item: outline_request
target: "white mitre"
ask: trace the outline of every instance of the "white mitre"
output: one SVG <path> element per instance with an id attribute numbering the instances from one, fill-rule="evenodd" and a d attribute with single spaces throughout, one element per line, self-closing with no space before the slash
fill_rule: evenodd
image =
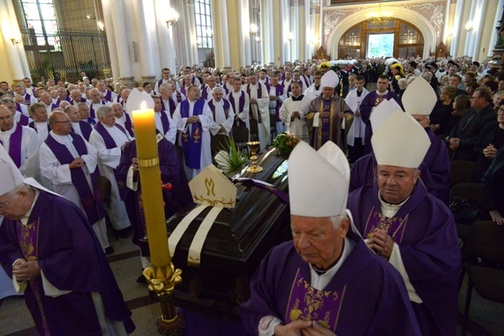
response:
<path id="1" fill-rule="evenodd" d="M 384 99 L 378 106 L 374 107 L 371 113 L 370 117 L 370 121 L 373 132 L 377 130 L 384 120 L 386 120 L 391 114 L 397 110 L 402 111 L 400 105 L 393 99 L 388 100 Z"/>
<path id="2" fill-rule="evenodd" d="M 291 215 L 310 217 L 328 217 L 341 215 L 345 214 L 349 185 L 350 170 L 347 159 L 344 154 L 338 146 L 329 140 L 317 152 L 305 142 L 298 143 L 289 157 L 288 168 L 288 173 L 290 208 Z"/>
<path id="3" fill-rule="evenodd" d="M 374 133 L 371 139 L 373 149 L 378 165 L 386 165 L 410 168 L 418 168 L 424 159 L 431 143 L 426 132 L 420 124 L 408 114 L 397 109 L 382 123 Z"/>
<path id="4" fill-rule="evenodd" d="M 14 189 L 23 183 L 23 177 L 19 170 L 16 166 L 3 146 L 0 146 L 0 171 L 2 175 L 0 182 L 0 196 L 6 194 Z"/>
<path id="5" fill-rule="evenodd" d="M 321 86 L 322 88 L 327 87 L 335 88 L 337 86 L 339 82 L 339 78 L 335 71 L 331 70 L 328 70 L 321 78 Z"/>
<path id="6" fill-rule="evenodd" d="M 437 101 L 437 96 L 434 90 L 430 84 L 422 77 L 417 77 L 408 86 L 402 96 L 402 104 L 405 110 L 405 112 L 411 115 L 430 115 Z"/>

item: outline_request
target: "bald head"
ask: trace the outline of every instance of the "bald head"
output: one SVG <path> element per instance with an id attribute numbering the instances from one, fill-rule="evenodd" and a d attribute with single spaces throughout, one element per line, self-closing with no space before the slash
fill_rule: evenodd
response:
<path id="1" fill-rule="evenodd" d="M 117 118 L 122 118 L 124 114 L 123 106 L 119 103 L 113 103 L 111 106 L 113 113 L 114 111 L 114 116 Z"/>
<path id="2" fill-rule="evenodd" d="M 51 126 L 51 130 L 56 134 L 61 135 L 69 135 L 72 130 L 71 121 L 68 115 L 65 113 L 61 111 L 54 111 L 50 114 L 49 119 L 49 125 Z"/>
<path id="3" fill-rule="evenodd" d="M 79 108 L 73 105 L 69 105 L 64 108 L 64 111 L 68 116 L 72 122 L 79 122 L 80 120 Z"/>

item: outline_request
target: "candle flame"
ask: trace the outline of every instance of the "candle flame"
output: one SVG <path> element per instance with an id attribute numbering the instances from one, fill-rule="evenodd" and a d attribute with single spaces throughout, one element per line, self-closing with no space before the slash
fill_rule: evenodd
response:
<path id="1" fill-rule="evenodd" d="M 144 99 L 144 102 L 143 100 L 140 106 L 140 110 L 146 110 L 147 108 L 147 103 Z"/>

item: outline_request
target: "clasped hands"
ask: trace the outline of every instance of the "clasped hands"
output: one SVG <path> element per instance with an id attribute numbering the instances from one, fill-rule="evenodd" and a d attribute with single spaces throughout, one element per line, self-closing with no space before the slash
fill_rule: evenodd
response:
<path id="1" fill-rule="evenodd" d="M 85 161 L 81 157 L 77 157 L 69 164 L 69 168 L 72 169 L 80 168 L 85 165 Z"/>
<path id="2" fill-rule="evenodd" d="M 32 280 L 40 276 L 41 270 L 38 261 L 27 261 L 24 259 L 18 259 L 13 266 L 12 272 L 16 277 L 17 281 L 21 282 L 22 281 L 27 281 Z"/>
<path id="3" fill-rule="evenodd" d="M 320 325 L 315 321 L 308 321 L 298 320 L 285 325 L 278 324 L 280 325 L 275 326 L 274 333 L 275 336 L 330 336 L 336 336 L 332 331 L 325 328 Z"/>
<path id="4" fill-rule="evenodd" d="M 390 235 L 388 235 L 387 231 L 382 229 L 376 229 L 371 235 L 367 242 L 368 246 L 379 255 L 389 260 L 394 246 L 394 241 Z"/>
<path id="5" fill-rule="evenodd" d="M 191 116 L 187 118 L 187 123 L 191 124 L 198 123 L 199 121 L 199 117 L 197 116 Z"/>
<path id="6" fill-rule="evenodd" d="M 458 138 L 450 138 L 449 141 L 449 146 L 451 150 L 454 150 L 458 148 L 459 146 L 460 139 Z"/>
<path id="7" fill-rule="evenodd" d="M 483 155 L 487 158 L 493 158 L 496 156 L 497 150 L 493 144 L 489 144 L 486 148 L 483 149 Z"/>

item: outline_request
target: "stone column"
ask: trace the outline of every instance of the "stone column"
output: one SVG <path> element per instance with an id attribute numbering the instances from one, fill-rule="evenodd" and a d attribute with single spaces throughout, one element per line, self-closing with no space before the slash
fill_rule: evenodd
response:
<path id="1" fill-rule="evenodd" d="M 152 0 L 144 0 L 141 2 L 137 1 L 133 1 L 133 8 L 136 28 L 135 41 L 138 41 L 138 48 L 141 78 L 140 84 L 142 85 L 146 82 L 155 83 L 156 74 L 153 51 L 159 52 L 158 44 L 155 38 L 156 26 L 156 21 L 152 20 L 155 16 L 154 4 Z M 149 20 L 145 17 L 147 16 L 151 19 Z"/>
<path id="2" fill-rule="evenodd" d="M 117 59 L 117 65 L 114 71 L 114 77 L 116 81 L 116 85 L 127 85 L 131 87 L 134 83 L 134 78 L 132 68 L 132 61 L 130 57 L 129 46 L 127 35 L 128 30 L 125 18 L 126 17 L 125 4 L 122 0 L 104 0 L 103 2 L 105 20 L 106 20 L 107 37 L 109 46 L 109 51 L 111 55 L 115 54 Z M 132 53 L 138 52 L 138 50 L 133 50 Z"/>
<path id="3" fill-rule="evenodd" d="M 282 1 L 281 6 L 281 11 L 283 20 L 282 31 L 283 56 L 282 62 L 283 64 L 289 61 L 289 62 L 293 60 L 291 52 L 292 47 L 291 46 L 291 42 L 288 38 L 288 34 L 292 33 L 291 32 L 290 27 L 290 12 L 289 5 L 286 1 Z"/>
<path id="4" fill-rule="evenodd" d="M 285 38 L 283 34 L 284 29 L 283 20 L 283 7 L 280 1 L 272 1 L 273 33 L 271 36 L 274 46 L 273 51 L 274 49 L 273 55 L 276 57 L 273 61 L 277 66 L 281 64 L 285 57 L 285 53 L 284 42 Z"/>
<path id="5" fill-rule="evenodd" d="M 198 57 L 196 35 L 196 27 L 194 11 L 194 0 L 177 0 L 178 10 L 180 17 L 179 21 L 177 25 L 178 36 L 181 48 L 181 60 L 182 66 L 190 66 L 198 64 Z"/>
<path id="6" fill-rule="evenodd" d="M 215 62 L 215 66 L 221 68 L 225 67 L 229 67 L 231 63 L 230 58 L 230 47 L 228 30 L 228 16 L 227 5 L 228 1 L 224 0 L 214 0 L 212 4 L 212 17 L 213 35 Z"/>
<path id="7" fill-rule="evenodd" d="M 107 38 L 108 49 L 110 57 L 111 67 L 113 77 L 115 82 L 117 82 L 119 75 L 119 65 L 118 54 L 115 45 L 114 29 L 112 21 L 112 15 L 113 15 L 111 7 L 112 6 L 111 2 L 114 0 L 102 0 L 102 4 L 104 23 L 105 31 Z"/>
<path id="8" fill-rule="evenodd" d="M 295 60 L 299 60 L 300 37 L 299 10 L 298 1 L 289 0 L 289 33 L 292 33 L 294 37 L 290 42 L 290 49 L 291 47 L 290 55 L 291 55 L 290 59 L 293 63 Z"/>
<path id="9" fill-rule="evenodd" d="M 473 31 L 472 44 L 472 50 L 468 55 L 472 57 L 474 61 L 478 61 L 479 55 L 479 50 L 481 46 L 481 41 L 485 26 L 485 16 L 487 9 L 487 0 L 480 0 L 476 6 L 476 10 L 474 16 L 472 20 L 474 25 Z"/>
<path id="10" fill-rule="evenodd" d="M 249 0 L 239 0 L 239 3 L 241 3 L 241 9 L 239 12 L 239 19 L 241 23 L 241 32 L 240 47 L 243 53 L 242 52 L 241 62 L 240 66 L 246 66 L 251 64 L 252 57 L 251 52 L 251 46 L 250 23 L 251 25 L 250 16 L 250 11 Z"/>
<path id="11" fill-rule="evenodd" d="M 456 4 L 455 16 L 456 20 L 454 20 L 452 31 L 453 32 L 451 49 L 450 50 L 450 54 L 454 57 L 457 53 L 457 51 L 461 37 L 461 29 L 464 29 L 461 19 L 464 7 L 465 0 L 458 0 Z"/>
<path id="12" fill-rule="evenodd" d="M 227 0 L 227 13 L 228 27 L 234 27 L 228 31 L 230 49 L 233 51 L 230 51 L 230 61 L 229 66 L 234 69 L 238 70 L 242 64 L 242 59 L 244 51 L 241 46 L 243 39 L 243 34 L 242 23 L 240 19 L 240 14 L 242 11 L 240 2 L 233 0 Z M 226 73 L 231 70 L 226 68 L 224 72 Z M 248 32 L 245 33 L 248 35 Z"/>
<path id="13" fill-rule="evenodd" d="M 473 1 L 471 4 L 470 13 L 468 21 L 463 22 L 464 25 L 469 21 L 473 24 L 473 28 L 467 32 L 464 48 L 463 55 L 466 56 L 472 56 L 472 54 L 477 33 L 477 27 L 474 27 L 475 25 L 475 17 L 476 13 L 477 1 Z M 465 26 L 464 27 L 463 29 L 466 29 Z"/>
<path id="14" fill-rule="evenodd" d="M 176 11 L 173 7 L 174 0 L 169 1 L 165 0 L 154 0 L 154 11 L 156 15 L 156 25 L 157 31 L 156 38 L 156 42 L 158 46 L 159 64 L 156 75 L 159 76 L 162 68 L 167 67 L 170 69 L 172 74 L 177 74 L 178 70 L 176 62 L 177 58 L 180 63 L 180 54 L 181 52 L 179 47 L 175 45 L 174 40 L 175 29 L 177 29 L 178 23 L 172 26 L 167 24 L 166 20 Z"/>
<path id="15" fill-rule="evenodd" d="M 277 32 L 275 31 L 274 26 L 274 18 L 275 14 L 274 9 L 274 2 L 270 0 L 262 0 L 261 5 L 261 22 L 262 30 L 260 38 L 261 38 L 261 44 L 263 52 L 263 64 L 270 64 L 275 62 L 275 58 L 274 37 Z"/>

